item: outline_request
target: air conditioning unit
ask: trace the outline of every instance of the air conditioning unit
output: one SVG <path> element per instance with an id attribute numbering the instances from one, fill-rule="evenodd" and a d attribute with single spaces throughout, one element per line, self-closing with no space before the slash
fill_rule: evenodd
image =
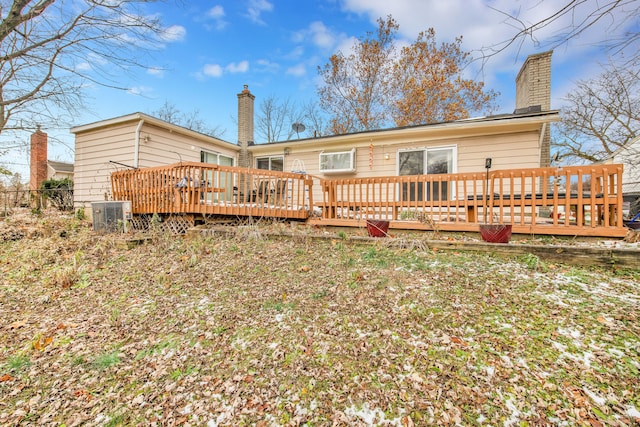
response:
<path id="1" fill-rule="evenodd" d="M 94 231 L 112 232 L 119 231 L 125 232 L 128 231 L 128 224 L 132 216 L 130 201 L 103 201 L 99 202 L 92 202 L 92 207 L 93 227 Z"/>

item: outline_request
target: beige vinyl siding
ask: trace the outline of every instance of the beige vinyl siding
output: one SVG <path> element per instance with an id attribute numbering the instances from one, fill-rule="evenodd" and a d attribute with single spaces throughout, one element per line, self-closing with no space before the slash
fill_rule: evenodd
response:
<path id="1" fill-rule="evenodd" d="M 377 141 L 370 149 L 371 143 L 362 142 L 333 144 L 323 149 L 314 141 L 309 141 L 308 145 L 298 144 L 289 148 L 289 155 L 285 156 L 285 171 L 291 171 L 296 163 L 303 163 L 308 174 L 317 178 L 335 178 L 397 176 L 397 157 L 400 150 L 420 150 L 444 147 L 456 147 L 457 157 L 454 161 L 454 170 L 459 173 L 466 172 L 484 172 L 485 158 L 491 157 L 493 161 L 492 170 L 505 169 L 539 167 L 539 140 L 537 131 L 527 132 L 498 134 L 467 137 L 403 140 L 398 138 L 393 141 Z M 319 156 L 321 152 L 333 152 L 349 150 L 356 147 L 356 173 L 324 174 L 319 171 Z M 283 146 L 274 143 L 271 147 L 259 146 L 259 156 L 283 154 Z M 317 184 L 314 188 L 314 201 L 322 201 L 322 195 Z M 389 159 L 385 159 L 385 153 L 389 155 Z"/>
<path id="2" fill-rule="evenodd" d="M 111 200 L 111 190 L 110 175 L 112 171 L 127 169 L 122 165 L 135 166 L 135 145 L 136 131 L 140 119 L 125 122 L 83 131 L 76 133 L 74 184 L 74 202 L 77 207 L 84 207 L 86 213 L 90 215 L 91 202 Z M 230 144 L 208 142 L 206 137 L 199 139 L 151 124 L 145 122 L 140 130 L 138 161 L 138 167 L 148 167 L 172 164 L 181 161 L 192 161 L 199 162 L 201 150 L 222 154 L 237 159 L 237 149 Z"/>
<path id="3" fill-rule="evenodd" d="M 75 152 L 74 187 L 74 200 L 76 207 L 90 208 L 90 202 L 108 200 L 111 194 L 109 176 L 112 171 L 119 170 L 124 167 L 110 162 L 112 161 L 134 166 L 134 141 L 137 122 L 131 122 L 114 126 L 107 129 L 103 128 L 76 135 Z M 84 209 L 89 213 L 89 209 Z"/>
<path id="4" fill-rule="evenodd" d="M 189 161 L 200 162 L 200 153 L 202 150 L 214 153 L 219 153 L 234 159 L 234 164 L 236 164 L 237 154 L 237 150 L 232 149 L 203 141 L 195 140 L 191 137 L 174 132 L 152 125 L 144 124 L 141 130 L 139 162 L 139 167 L 149 167 L 176 163 L 182 161 Z M 148 142 L 144 141 L 148 135 Z"/>

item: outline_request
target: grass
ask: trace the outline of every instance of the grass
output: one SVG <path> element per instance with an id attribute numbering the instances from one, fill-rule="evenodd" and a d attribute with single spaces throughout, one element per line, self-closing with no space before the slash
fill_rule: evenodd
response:
<path id="1" fill-rule="evenodd" d="M 70 227 L 63 221 L 47 223 L 48 233 L 32 239 L 0 244 L 0 298 L 11 310 L 0 325 L 0 424 L 77 424 L 96 425 L 177 424 L 204 425 L 443 425 L 633 425 L 640 422 L 640 323 L 639 272 L 570 267 L 544 262 L 534 255 L 499 259 L 488 254 L 441 252 L 415 246 L 359 243 L 354 239 L 270 239 L 258 229 L 247 230 L 238 237 L 192 238 L 157 236 L 155 242 L 127 249 L 116 243 L 118 236 L 98 236 L 84 226 Z M 69 267 L 83 278 L 66 287 L 51 274 L 59 267 Z M 56 226 L 69 231 L 64 240 L 55 231 Z"/>

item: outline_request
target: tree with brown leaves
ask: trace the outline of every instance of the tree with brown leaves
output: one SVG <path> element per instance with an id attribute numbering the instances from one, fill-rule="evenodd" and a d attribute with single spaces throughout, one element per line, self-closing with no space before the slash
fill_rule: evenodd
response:
<path id="1" fill-rule="evenodd" d="M 390 81 L 394 98 L 391 108 L 391 114 L 396 125 L 401 126 L 450 121 L 467 118 L 472 111 L 493 111 L 493 103 L 497 95 L 494 91 L 484 92 L 484 83 L 462 78 L 461 73 L 471 54 L 461 51 L 462 36 L 458 38 L 452 43 L 442 43 L 438 48 L 434 28 L 421 33 L 413 44 L 403 47 L 398 60 L 393 66 L 393 77 Z"/>
<path id="2" fill-rule="evenodd" d="M 474 111 L 492 111 L 497 94 L 492 91 L 484 91 L 483 83 L 463 78 L 462 73 L 470 55 L 461 50 L 462 39 L 458 38 L 454 43 L 444 43 L 438 48 L 433 28 L 420 33 L 416 41 L 396 52 L 395 39 L 399 26 L 390 15 L 386 20 L 378 19 L 378 28 L 376 34 L 368 33 L 353 46 L 353 53 L 346 55 L 342 52 L 335 53 L 328 63 L 318 69 L 324 83 L 318 90 L 321 106 L 331 117 L 331 131 L 336 134 L 375 129 L 392 125 L 399 126 L 423 124 L 467 118 Z"/>

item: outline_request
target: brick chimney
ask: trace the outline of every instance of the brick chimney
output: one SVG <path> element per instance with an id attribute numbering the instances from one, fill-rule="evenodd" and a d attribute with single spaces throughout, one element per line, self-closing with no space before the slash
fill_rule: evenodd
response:
<path id="1" fill-rule="evenodd" d="M 527 58 L 520 70 L 516 78 L 516 108 L 515 113 L 523 113 L 550 110 L 551 86 L 551 61 L 552 51 L 548 51 L 542 53 L 531 55 Z M 550 132 L 549 125 L 545 125 L 544 130 L 541 147 L 540 160 L 541 167 L 545 167 L 550 166 L 551 159 L 550 152 Z"/>
<path id="2" fill-rule="evenodd" d="M 30 143 L 30 190 L 38 190 L 42 182 L 47 179 L 47 153 L 48 137 L 47 133 L 41 132 L 39 125 L 37 129 L 31 136 Z"/>
<path id="3" fill-rule="evenodd" d="M 244 85 L 242 92 L 237 95 L 238 99 L 238 143 L 241 148 L 238 160 L 238 167 L 252 167 L 252 157 L 248 150 L 248 146 L 254 144 L 254 104 L 255 96 L 251 94 L 248 88 L 248 85 Z"/>

